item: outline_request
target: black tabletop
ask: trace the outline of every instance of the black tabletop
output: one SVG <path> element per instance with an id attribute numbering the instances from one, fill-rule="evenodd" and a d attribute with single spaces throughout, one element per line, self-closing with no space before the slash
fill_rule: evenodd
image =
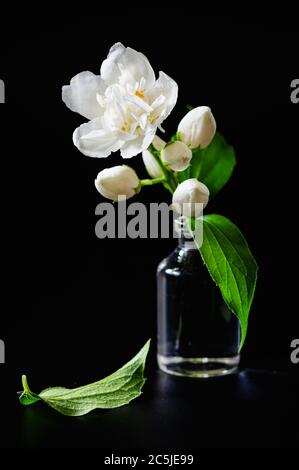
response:
<path id="1" fill-rule="evenodd" d="M 156 369 L 153 359 L 147 369 L 147 380 L 142 396 L 127 406 L 111 410 L 97 410 L 85 416 L 75 418 L 62 416 L 41 402 L 24 408 L 18 404 L 17 393 L 13 394 L 11 376 L 7 373 L 7 380 L 2 389 L 1 407 L 6 419 L 7 427 L 3 442 L 5 448 L 38 449 L 102 449 L 116 452 L 129 449 L 148 451 L 155 450 L 197 451 L 212 449 L 293 449 L 299 447 L 299 408 L 298 404 L 299 388 L 298 375 L 291 372 L 283 372 L 246 368 L 240 369 L 238 373 L 224 377 L 208 379 L 193 379 L 170 376 Z"/>

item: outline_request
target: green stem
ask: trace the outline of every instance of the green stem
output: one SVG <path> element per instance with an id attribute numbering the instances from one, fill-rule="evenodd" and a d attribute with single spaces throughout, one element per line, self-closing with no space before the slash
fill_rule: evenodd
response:
<path id="1" fill-rule="evenodd" d="M 157 184 L 162 183 L 163 183 L 167 180 L 163 177 L 159 177 L 161 178 L 146 179 L 140 180 L 141 187 L 142 186 L 148 186 Z"/>
<path id="2" fill-rule="evenodd" d="M 37 395 L 32 392 L 31 391 L 28 384 L 26 375 L 22 375 L 22 379 L 23 391 L 20 396 L 20 402 L 25 405 L 29 405 L 38 401 L 42 399 Z"/>
<path id="3" fill-rule="evenodd" d="M 177 186 L 177 183 L 176 178 L 173 174 L 169 173 L 169 179 L 171 186 L 173 190 L 173 192 L 174 192 Z"/>
<path id="4" fill-rule="evenodd" d="M 31 391 L 28 384 L 26 375 L 22 375 L 22 383 L 24 391 L 24 392 L 29 393 L 31 393 Z"/>
<path id="5" fill-rule="evenodd" d="M 159 155 L 159 151 L 155 150 L 155 149 L 152 144 L 151 144 L 148 149 L 152 154 L 156 161 L 163 176 L 164 182 L 164 186 L 168 188 L 168 189 L 172 194 L 175 190 L 177 185 L 175 180 L 172 174 L 166 169 L 161 160 Z"/>
<path id="6" fill-rule="evenodd" d="M 32 394 L 31 390 L 30 389 L 28 384 L 26 375 L 22 375 L 22 384 L 24 392 L 28 394 Z"/>
<path id="7" fill-rule="evenodd" d="M 201 151 L 198 147 L 197 151 L 198 155 L 195 157 L 200 159 L 199 162 L 196 173 L 192 176 L 195 178 L 199 180 L 200 175 L 202 166 L 203 156 Z"/>

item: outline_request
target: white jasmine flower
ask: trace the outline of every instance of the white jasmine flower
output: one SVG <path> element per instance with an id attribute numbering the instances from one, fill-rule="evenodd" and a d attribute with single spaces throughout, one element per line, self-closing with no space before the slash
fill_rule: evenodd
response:
<path id="1" fill-rule="evenodd" d="M 73 137 L 74 143 L 83 154 L 92 157 L 106 157 L 119 149 L 123 158 L 130 158 L 146 149 L 153 140 L 157 129 L 171 112 L 177 101 L 178 87 L 175 81 L 161 71 L 156 81 L 154 72 L 147 58 L 141 53 L 117 43 L 110 50 L 107 58 L 102 64 L 100 77 L 88 71 L 80 73 L 73 78 L 68 86 L 64 86 L 62 90 L 62 99 L 71 110 L 77 112 L 87 118 L 89 122 L 83 124 L 75 130 Z"/>
<path id="2" fill-rule="evenodd" d="M 155 135 L 154 140 L 153 138 L 152 144 L 156 150 L 160 151 L 165 147 L 166 143 L 166 142 L 157 135 Z"/>
<path id="3" fill-rule="evenodd" d="M 107 168 L 98 173 L 95 183 L 96 189 L 105 197 L 114 201 L 118 201 L 120 197 L 123 199 L 128 199 L 137 193 L 140 185 L 140 181 L 135 171 L 131 167 L 124 165 L 119 165 L 111 168 Z"/>
<path id="4" fill-rule="evenodd" d="M 153 178 L 157 178 L 162 177 L 162 173 L 161 172 L 158 164 L 155 158 L 149 150 L 143 150 L 142 155 L 143 161 L 149 175 Z M 167 143 L 158 136 L 156 134 L 152 142 L 153 147 L 157 150 L 160 151 L 165 147 L 166 144 Z"/>
<path id="5" fill-rule="evenodd" d="M 192 156 L 192 152 L 188 146 L 184 143 L 180 141 L 176 141 L 167 145 L 162 149 L 161 154 L 161 158 L 166 167 L 174 171 L 181 171 L 185 170 L 189 166 Z"/>
<path id="6" fill-rule="evenodd" d="M 185 181 L 178 185 L 173 195 L 173 203 L 172 208 L 178 213 L 188 217 L 193 216 L 197 216 L 201 215 L 204 208 L 207 204 L 209 199 L 209 190 L 204 184 L 200 182 L 195 178 L 192 178 Z"/>
<path id="7" fill-rule="evenodd" d="M 149 175 L 153 178 L 158 178 L 162 177 L 162 173 L 161 172 L 158 164 L 155 158 L 149 150 L 145 150 L 142 152 L 142 156 L 144 164 Z"/>
<path id="8" fill-rule="evenodd" d="M 182 141 L 191 148 L 195 148 L 199 147 L 203 148 L 207 147 L 212 140 L 215 134 L 216 130 L 216 122 L 210 108 L 206 106 L 202 106 L 193 109 L 186 114 L 179 124 L 178 129 Z"/>

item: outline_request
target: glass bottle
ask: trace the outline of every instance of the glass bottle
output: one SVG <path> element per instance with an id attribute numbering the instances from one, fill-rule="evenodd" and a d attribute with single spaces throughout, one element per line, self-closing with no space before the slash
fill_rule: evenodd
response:
<path id="1" fill-rule="evenodd" d="M 178 246 L 172 253 L 159 264 L 157 272 L 158 328 L 158 354 L 157 358 L 160 369 L 167 373 L 175 375 L 197 377 L 208 377 L 228 374 L 236 371 L 239 363 L 240 328 L 238 319 L 228 308 L 223 300 L 219 289 L 211 278 L 198 250 L 190 236 L 183 218 L 175 221 L 180 235 Z"/>

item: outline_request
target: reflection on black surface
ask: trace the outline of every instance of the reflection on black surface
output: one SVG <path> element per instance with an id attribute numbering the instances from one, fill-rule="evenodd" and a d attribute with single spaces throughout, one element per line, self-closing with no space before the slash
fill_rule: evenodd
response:
<path id="1" fill-rule="evenodd" d="M 118 409 L 92 412 L 88 415 L 77 418 L 64 417 L 41 403 L 22 408 L 21 446 L 28 448 L 60 448 L 153 449 L 166 448 L 193 449 L 234 448 L 291 448 L 297 446 L 299 441 L 298 429 L 292 429 L 299 417 L 298 408 L 298 398 L 299 386 L 297 377 L 282 373 L 245 369 L 238 374 L 205 380 L 196 380 L 170 376 L 159 371 L 153 372 L 146 385 L 142 396 L 130 405 Z"/>
<path id="2" fill-rule="evenodd" d="M 219 400 L 219 391 L 224 393 L 223 397 L 226 399 L 231 398 L 236 398 L 240 400 L 250 400 L 266 398 L 267 400 L 272 398 L 279 397 L 286 393 L 286 389 L 290 394 L 294 386 L 294 393 L 290 395 L 295 397 L 296 392 L 295 388 L 298 392 L 298 381 L 295 376 L 291 376 L 285 373 L 273 371 L 266 371 L 255 369 L 244 369 L 235 374 L 223 377 L 217 377 L 209 379 L 205 379 L 195 380 L 187 378 L 178 378 L 159 372 L 157 376 L 157 385 L 159 394 L 171 395 L 187 391 L 193 396 L 198 393 L 212 397 L 217 396 Z"/>

